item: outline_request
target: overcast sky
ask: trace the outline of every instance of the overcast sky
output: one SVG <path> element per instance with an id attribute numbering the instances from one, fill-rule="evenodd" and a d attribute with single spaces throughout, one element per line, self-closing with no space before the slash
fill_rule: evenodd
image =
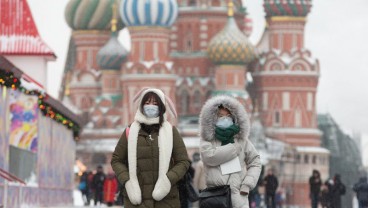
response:
<path id="1" fill-rule="evenodd" d="M 347 131 L 357 131 L 362 133 L 364 138 L 368 139 L 368 35 L 368 0 L 313 0 L 313 6 L 306 26 L 305 47 L 311 51 L 313 56 L 320 60 L 321 76 L 319 82 L 317 98 L 317 108 L 319 113 L 330 113 L 340 126 Z M 54 51 L 59 59 L 49 64 L 49 85 L 53 83 L 49 93 L 56 98 L 60 84 L 70 36 L 70 30 L 64 19 L 64 12 L 67 0 L 48 1 L 42 0 L 28 0 L 40 34 L 45 41 Z M 245 0 L 250 16 L 253 20 L 253 33 L 250 39 L 255 45 L 262 34 L 265 24 L 262 0 Z M 128 34 L 125 30 L 120 38 L 125 46 L 129 49 Z M 368 163 L 368 154 L 366 160 Z"/>

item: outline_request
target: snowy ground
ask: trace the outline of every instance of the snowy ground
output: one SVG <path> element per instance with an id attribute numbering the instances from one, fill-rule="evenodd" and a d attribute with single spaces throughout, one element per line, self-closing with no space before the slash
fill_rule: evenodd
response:
<path id="1" fill-rule="evenodd" d="M 96 207 L 94 208 L 101 207 L 106 207 L 108 206 L 104 204 L 99 206 L 93 206 L 93 201 L 91 201 L 91 205 L 89 206 L 84 206 L 83 200 L 82 199 L 82 195 L 80 191 L 78 190 L 74 190 L 73 192 L 74 206 L 70 207 L 71 206 L 66 206 L 50 207 L 53 208 L 70 208 L 77 207 L 81 208 L 86 207 L 84 208 L 91 207 Z M 114 206 L 111 208 L 124 208 L 121 206 Z M 24 208 L 29 208 L 27 207 L 21 207 Z"/>

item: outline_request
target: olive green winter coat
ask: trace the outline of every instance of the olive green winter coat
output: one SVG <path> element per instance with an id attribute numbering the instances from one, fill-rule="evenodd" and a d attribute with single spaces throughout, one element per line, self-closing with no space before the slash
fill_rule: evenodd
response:
<path id="1" fill-rule="evenodd" d="M 139 129 L 137 145 L 137 175 L 140 188 L 142 192 L 142 204 L 135 206 L 130 203 L 125 187 L 123 191 L 124 201 L 124 207 L 127 208 L 135 207 L 144 208 L 179 208 L 180 206 L 179 195 L 176 183 L 183 177 L 190 165 L 185 145 L 177 129 L 173 126 L 173 140 L 172 159 L 167 174 L 166 174 L 172 186 L 169 194 L 160 201 L 155 201 L 152 196 L 153 191 L 159 174 L 159 157 L 158 136 L 158 132 L 152 132 L 151 136 L 153 140 L 151 140 L 148 134 L 143 129 Z M 118 143 L 112 156 L 111 165 L 120 183 L 123 184 L 129 180 L 128 149 L 128 143 L 125 130 Z"/>

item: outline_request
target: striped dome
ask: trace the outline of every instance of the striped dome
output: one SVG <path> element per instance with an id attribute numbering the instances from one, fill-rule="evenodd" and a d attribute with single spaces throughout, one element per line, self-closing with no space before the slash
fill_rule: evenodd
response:
<path id="1" fill-rule="evenodd" d="M 178 6 L 176 0 L 122 0 L 120 6 L 120 13 L 123 21 L 126 26 L 153 26 L 170 27 L 175 21 L 177 17 L 178 13 Z"/>
<path id="2" fill-rule="evenodd" d="M 66 21 L 70 28 L 74 30 L 110 30 L 111 26 L 112 12 L 113 14 L 112 7 L 114 3 L 119 4 L 121 0 L 70 0 L 67 5 L 65 11 L 65 17 Z M 123 25 L 121 21 L 118 21 L 118 30 L 122 29 Z"/>
<path id="3" fill-rule="evenodd" d="M 126 49 L 121 45 L 117 38 L 118 34 L 117 32 L 113 32 L 111 37 L 109 41 L 100 49 L 97 55 L 97 62 L 102 69 L 117 70 L 119 70 L 123 61 L 127 57 L 128 53 Z"/>
<path id="4" fill-rule="evenodd" d="M 238 27 L 233 17 L 229 17 L 228 21 L 224 29 L 211 39 L 207 50 L 209 57 L 213 63 L 218 64 L 243 65 L 247 64 L 254 60 L 256 56 L 255 50 L 253 46 L 242 31 Z"/>
<path id="5" fill-rule="evenodd" d="M 305 17 L 310 12 L 311 8 L 312 5 L 311 0 L 264 0 L 264 7 L 266 14 L 267 17 L 278 16 L 288 16 Z"/>

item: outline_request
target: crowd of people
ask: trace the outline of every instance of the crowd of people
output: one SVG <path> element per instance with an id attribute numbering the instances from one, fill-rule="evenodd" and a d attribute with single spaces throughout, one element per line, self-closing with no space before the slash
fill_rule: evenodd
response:
<path id="1" fill-rule="evenodd" d="M 263 177 L 263 168 L 260 162 L 260 156 L 248 138 L 250 125 L 248 116 L 243 105 L 235 98 L 227 96 L 216 96 L 208 100 L 202 108 L 199 121 L 200 135 L 200 145 L 199 152 L 193 155 L 193 161 L 189 159 L 184 142 L 176 128 L 168 120 L 168 113 L 175 117 L 176 115 L 175 107 L 172 102 L 161 90 L 144 88 L 135 96 L 134 101 L 138 106 L 134 119 L 122 134 L 112 155 L 111 166 L 114 172 L 106 176 L 101 166 L 97 167 L 97 173 L 86 172 L 81 176 L 79 186 L 87 206 L 93 197 L 95 205 L 105 203 L 109 206 L 124 203 L 124 208 L 152 208 L 156 207 L 165 208 L 192 208 L 200 207 L 198 201 L 189 200 L 186 183 L 189 181 L 198 192 L 206 188 L 230 185 L 232 208 L 239 208 L 260 207 L 261 204 L 268 208 L 282 207 L 284 197 L 279 186 L 279 182 L 272 169 L 267 170 L 267 175 Z M 316 208 L 319 204 L 327 208 L 341 208 L 341 197 L 345 192 L 346 188 L 338 174 L 323 184 L 318 170 L 314 170 L 309 182 L 310 190 L 311 207 Z M 363 178 L 354 188 L 357 194 L 361 208 L 367 207 L 367 178 Z M 263 204 L 259 189 L 260 185 L 264 187 Z M 231 162 L 231 167 L 223 168 L 223 164 Z"/>
<path id="2" fill-rule="evenodd" d="M 342 208 L 341 198 L 346 192 L 346 186 L 342 182 L 339 174 L 335 174 L 333 178 L 329 179 L 323 183 L 321 179 L 319 171 L 313 169 L 313 173 L 309 180 L 310 187 L 310 191 L 311 207 L 313 208 L 317 208 L 319 203 L 324 208 Z M 359 182 L 354 185 L 353 189 L 356 193 L 357 199 L 358 200 L 359 208 L 368 208 L 368 184 L 367 177 L 363 176 L 359 181 Z"/>
<path id="3" fill-rule="evenodd" d="M 107 204 L 107 206 L 118 205 L 122 205 L 122 198 L 119 193 L 121 186 L 118 182 L 116 178 L 114 173 L 109 173 L 106 175 L 103 170 L 103 166 L 98 166 L 96 172 L 89 171 L 83 172 L 81 176 L 79 181 L 78 188 L 81 192 L 84 205 L 89 206 L 93 200 L 95 206 L 103 204 Z"/>

